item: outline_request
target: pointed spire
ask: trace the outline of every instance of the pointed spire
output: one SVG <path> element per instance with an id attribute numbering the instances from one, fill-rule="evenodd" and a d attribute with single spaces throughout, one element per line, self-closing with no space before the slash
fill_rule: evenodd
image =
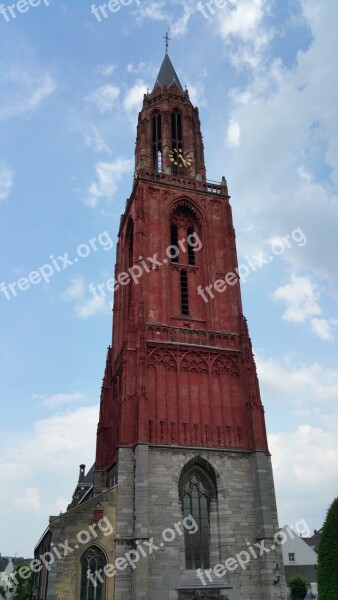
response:
<path id="1" fill-rule="evenodd" d="M 168 54 L 166 53 L 156 80 L 154 88 L 158 85 L 163 86 L 169 87 L 175 83 L 179 89 L 183 92 L 183 88 L 181 84 L 174 68 Z"/>

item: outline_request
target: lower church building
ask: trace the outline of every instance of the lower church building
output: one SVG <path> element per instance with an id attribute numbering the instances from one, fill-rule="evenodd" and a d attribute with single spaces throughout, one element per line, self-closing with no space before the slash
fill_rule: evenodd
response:
<path id="1" fill-rule="evenodd" d="M 138 119 L 133 186 L 119 228 L 115 273 L 110 282 L 114 295 L 112 346 L 108 350 L 100 404 L 95 463 L 87 473 L 81 464 L 78 483 L 66 513 L 52 517 L 34 552 L 40 568 L 36 569 L 32 600 L 287 600 L 271 461 L 268 448 L 264 414 L 250 338 L 242 308 L 235 235 L 227 185 L 224 176 L 219 185 L 207 181 L 198 108 L 193 107 L 187 90 L 183 89 L 167 52 L 152 92 L 145 95 Z"/>

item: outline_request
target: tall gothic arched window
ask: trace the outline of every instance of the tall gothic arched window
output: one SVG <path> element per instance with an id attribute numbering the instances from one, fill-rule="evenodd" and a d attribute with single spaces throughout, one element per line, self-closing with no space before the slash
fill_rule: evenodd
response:
<path id="1" fill-rule="evenodd" d="M 175 285 L 176 288 L 178 282 L 180 292 L 179 305 L 180 316 L 190 316 L 193 303 L 192 299 L 194 291 L 197 287 L 196 282 L 197 271 L 194 275 L 188 267 L 198 267 L 201 262 L 196 256 L 196 252 L 201 251 L 201 226 L 192 210 L 186 205 L 183 206 L 179 205 L 172 213 L 170 217 L 170 257 L 171 263 L 177 263 L 179 272 L 179 280 Z"/>
<path id="2" fill-rule="evenodd" d="M 152 117 L 152 144 L 153 164 L 153 168 L 157 171 L 162 172 L 162 126 L 161 113 L 157 110 Z"/>
<path id="3" fill-rule="evenodd" d="M 171 139 L 172 151 L 177 158 L 179 151 L 183 151 L 183 139 L 182 118 L 182 114 L 178 109 L 174 109 L 171 113 Z M 181 168 L 179 164 L 173 164 L 173 174 L 178 175 Z"/>
<path id="4" fill-rule="evenodd" d="M 186 569 L 209 568 L 210 564 L 210 537 L 209 524 L 210 502 L 210 490 L 205 479 L 201 474 L 199 469 L 197 470 L 193 469 L 185 480 L 184 484 L 181 490 L 181 496 L 184 517 L 192 516 L 197 524 L 198 528 L 196 532 L 191 534 L 185 529 L 185 551 Z"/>
<path id="5" fill-rule="evenodd" d="M 98 547 L 94 546 L 87 549 L 81 557 L 81 572 L 80 595 L 80 600 L 104 600 L 104 575 L 103 570 L 106 564 L 106 559 L 104 554 Z"/>

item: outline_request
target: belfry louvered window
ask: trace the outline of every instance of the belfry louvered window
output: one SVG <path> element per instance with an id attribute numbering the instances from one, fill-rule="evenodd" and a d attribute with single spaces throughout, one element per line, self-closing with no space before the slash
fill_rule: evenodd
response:
<path id="1" fill-rule="evenodd" d="M 208 489 L 197 473 L 192 472 L 189 477 L 185 485 L 183 492 L 183 509 L 184 517 L 192 516 L 199 528 L 192 534 L 185 530 L 185 547 L 186 569 L 209 568 L 210 564 L 209 518 L 209 505 L 210 499 Z"/>
<path id="2" fill-rule="evenodd" d="M 182 117 L 181 113 L 178 109 L 174 109 L 171 113 L 171 127 L 172 149 L 173 155 L 177 162 L 179 152 L 183 150 L 183 140 L 182 121 Z M 172 168 L 173 170 L 173 174 L 175 175 L 179 174 L 180 168 L 181 168 L 179 164 L 173 164 Z"/>
<path id="3" fill-rule="evenodd" d="M 196 258 L 195 250 L 193 247 L 192 243 L 188 244 L 188 261 L 189 265 L 195 265 L 195 256 Z M 188 227 L 187 230 L 187 235 L 189 241 L 189 239 L 191 240 L 194 233 L 194 228 L 192 227 Z"/>
<path id="4" fill-rule="evenodd" d="M 157 171 L 162 171 L 162 123 L 160 111 L 156 111 L 153 115 L 152 120 L 152 144 L 153 164 L 153 168 Z"/>
<path id="5" fill-rule="evenodd" d="M 180 273 L 180 283 L 181 305 L 181 311 L 182 315 L 187 316 L 189 315 L 189 300 L 188 277 L 188 272 L 185 270 L 181 270 Z"/>

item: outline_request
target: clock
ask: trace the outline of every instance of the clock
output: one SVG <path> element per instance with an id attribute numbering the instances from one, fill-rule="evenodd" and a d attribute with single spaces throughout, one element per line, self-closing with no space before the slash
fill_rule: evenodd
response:
<path id="1" fill-rule="evenodd" d="M 173 149 L 169 154 L 170 161 L 171 161 L 175 166 L 186 167 L 191 165 L 193 161 L 192 157 L 190 156 L 188 152 L 184 152 L 181 148 L 177 149 Z"/>

